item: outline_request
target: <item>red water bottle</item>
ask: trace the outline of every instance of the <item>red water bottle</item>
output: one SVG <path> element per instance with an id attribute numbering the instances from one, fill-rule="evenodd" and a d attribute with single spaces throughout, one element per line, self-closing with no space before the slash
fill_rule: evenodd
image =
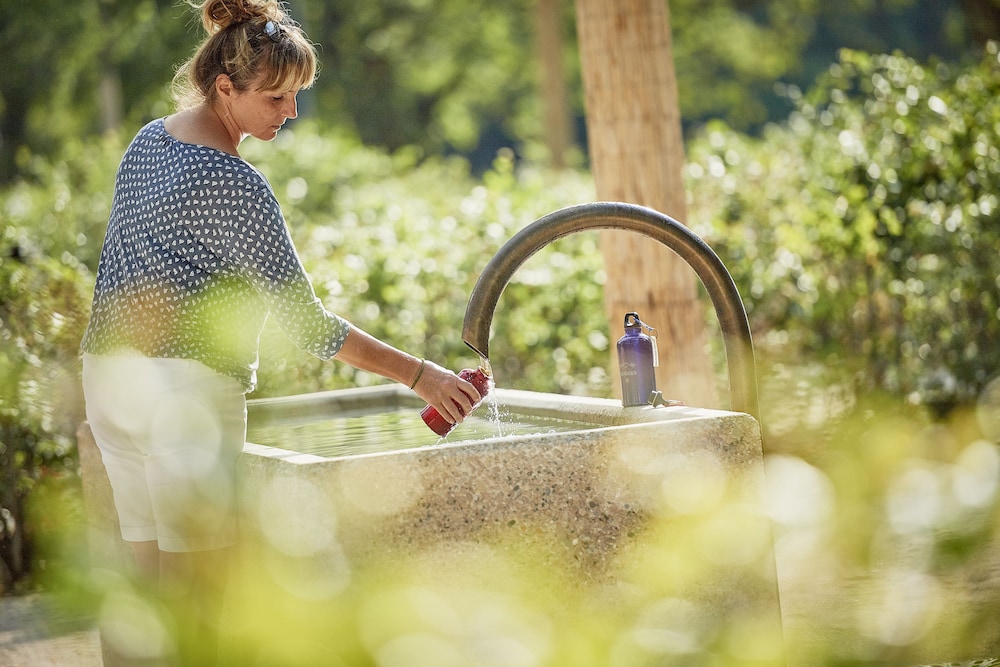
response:
<path id="1" fill-rule="evenodd" d="M 457 425 L 448 422 L 433 406 L 427 405 L 420 413 L 423 420 L 431 429 L 441 437 L 445 437 Z M 490 392 L 490 376 L 482 367 L 475 369 L 464 369 L 459 372 L 458 376 L 474 385 L 483 398 Z M 472 408 L 478 407 L 478 401 Z"/>

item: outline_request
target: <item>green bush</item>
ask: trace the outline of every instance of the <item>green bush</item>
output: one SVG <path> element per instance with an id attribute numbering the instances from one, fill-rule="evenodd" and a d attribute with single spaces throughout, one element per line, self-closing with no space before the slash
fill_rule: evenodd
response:
<path id="1" fill-rule="evenodd" d="M 83 331 L 76 313 L 85 312 L 89 297 L 87 275 L 69 258 L 57 259 L 41 256 L 15 256 L 10 246 L 0 252 L 0 433 L 0 594 L 20 587 L 48 554 L 38 548 L 44 539 L 53 537 L 51 526 L 61 523 L 61 517 L 74 515 L 80 520 L 83 514 L 76 496 L 71 493 L 54 514 L 33 509 L 33 500 L 44 495 L 58 495 L 61 490 L 73 488 L 78 477 L 74 433 L 82 418 L 76 371 L 76 349 Z"/>
<path id="2" fill-rule="evenodd" d="M 1000 234 L 1000 67 L 997 44 L 990 44 L 980 62 L 963 68 L 940 64 L 921 65 L 899 54 L 875 56 L 847 51 L 806 97 L 792 91 L 798 109 L 783 125 L 770 127 L 761 139 L 751 139 L 716 124 L 689 147 L 688 177 L 692 225 L 712 240 L 742 289 L 758 340 L 789 358 L 809 357 L 855 371 L 862 388 L 884 390 L 940 410 L 975 398 L 1000 363 L 1000 285 L 998 281 Z"/>
<path id="3" fill-rule="evenodd" d="M 64 159 L 54 162 L 27 157 L 24 172 L 30 175 L 0 192 L 0 357 L 0 583 L 0 593 L 30 585 L 31 577 L 53 553 L 50 547 L 58 531 L 51 529 L 70 517 L 70 523 L 81 526 L 82 510 L 79 503 L 75 430 L 84 417 L 78 379 L 78 347 L 87 319 L 93 283 L 92 269 L 100 251 L 100 237 L 107 220 L 115 164 L 120 155 L 120 141 L 112 137 L 104 140 L 65 146 Z M 61 499 L 57 505 L 37 502 L 44 497 Z"/>

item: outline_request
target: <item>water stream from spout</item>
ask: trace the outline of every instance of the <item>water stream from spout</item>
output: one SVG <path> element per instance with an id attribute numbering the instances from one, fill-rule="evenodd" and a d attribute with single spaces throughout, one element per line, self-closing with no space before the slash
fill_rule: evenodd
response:
<path id="1" fill-rule="evenodd" d="M 509 413 L 503 410 L 497 399 L 495 391 L 496 387 L 496 382 L 492 366 L 488 358 L 484 356 L 480 356 L 480 361 L 479 368 L 483 370 L 489 379 L 489 392 L 483 399 L 484 406 L 487 411 L 487 417 L 489 424 L 495 427 L 495 437 L 503 437 L 510 434 L 509 429 L 505 429 L 505 423 L 510 421 Z"/>

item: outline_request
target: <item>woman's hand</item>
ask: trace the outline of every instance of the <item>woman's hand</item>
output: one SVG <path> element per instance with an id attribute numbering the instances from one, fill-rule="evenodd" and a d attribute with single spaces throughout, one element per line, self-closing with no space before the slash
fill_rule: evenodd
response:
<path id="1" fill-rule="evenodd" d="M 443 416 L 450 423 L 459 424 L 483 398 L 475 386 L 452 372 L 430 361 L 424 361 L 423 371 L 412 389 L 416 393 Z"/>

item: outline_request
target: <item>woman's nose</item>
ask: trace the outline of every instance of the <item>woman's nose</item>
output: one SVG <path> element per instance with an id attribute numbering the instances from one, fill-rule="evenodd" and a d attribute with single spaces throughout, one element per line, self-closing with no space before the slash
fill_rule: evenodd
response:
<path id="1" fill-rule="evenodd" d="M 287 108 L 284 111 L 284 115 L 288 118 L 293 119 L 297 117 L 297 96 L 292 96 L 289 103 Z"/>

